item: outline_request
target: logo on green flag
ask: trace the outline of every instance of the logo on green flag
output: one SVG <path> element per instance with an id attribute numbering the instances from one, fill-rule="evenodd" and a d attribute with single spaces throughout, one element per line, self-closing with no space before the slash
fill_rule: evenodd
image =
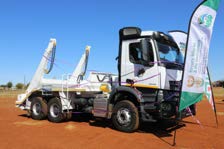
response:
<path id="1" fill-rule="evenodd" d="M 201 25 L 203 25 L 208 28 L 211 26 L 213 19 L 212 15 L 206 14 L 204 14 L 200 16 L 198 20 L 198 23 Z"/>

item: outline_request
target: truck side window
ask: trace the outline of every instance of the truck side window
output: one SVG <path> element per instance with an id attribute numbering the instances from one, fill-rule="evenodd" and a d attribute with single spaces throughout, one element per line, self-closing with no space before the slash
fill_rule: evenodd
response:
<path id="1" fill-rule="evenodd" d="M 130 62 L 134 63 L 135 64 L 141 64 L 143 62 L 141 46 L 140 47 L 140 42 L 136 43 L 131 43 L 129 46 L 129 58 Z M 154 62 L 154 60 L 153 51 L 152 46 L 150 42 L 149 54 L 150 52 L 150 61 L 148 62 Z"/>

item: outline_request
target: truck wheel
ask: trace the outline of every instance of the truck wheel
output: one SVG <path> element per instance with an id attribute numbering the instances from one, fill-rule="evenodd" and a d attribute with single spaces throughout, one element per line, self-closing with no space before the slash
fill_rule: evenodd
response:
<path id="1" fill-rule="evenodd" d="M 49 121 L 56 123 L 60 123 L 60 122 L 64 121 L 65 117 L 64 113 L 62 111 L 62 106 L 60 100 L 57 98 L 52 98 L 48 103 L 48 117 Z"/>
<path id="2" fill-rule="evenodd" d="M 126 132 L 132 132 L 139 128 L 139 116 L 138 111 L 136 107 L 131 101 L 125 100 L 123 101 L 121 101 L 116 104 L 113 110 L 112 119 L 113 124 L 115 128 L 121 131 Z"/>
<path id="3" fill-rule="evenodd" d="M 40 97 L 35 97 L 33 99 L 32 97 L 31 106 L 30 114 L 32 119 L 39 120 L 45 119 L 47 115 L 47 103 Z"/>

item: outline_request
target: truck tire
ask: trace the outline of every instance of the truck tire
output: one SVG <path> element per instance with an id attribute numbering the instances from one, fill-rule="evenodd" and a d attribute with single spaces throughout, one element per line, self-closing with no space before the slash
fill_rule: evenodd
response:
<path id="1" fill-rule="evenodd" d="M 113 124 L 115 128 L 121 131 L 126 132 L 134 132 L 137 128 L 138 130 L 139 124 L 139 116 L 138 111 L 136 107 L 132 102 L 127 100 L 124 100 L 117 103 L 116 104 L 113 110 L 112 119 Z"/>
<path id="2" fill-rule="evenodd" d="M 52 98 L 48 103 L 48 120 L 55 123 L 59 123 L 65 120 L 65 118 L 66 118 L 64 113 L 62 111 L 62 106 L 60 100 L 61 99 L 56 98 Z"/>
<path id="3" fill-rule="evenodd" d="M 38 120 L 42 120 L 46 118 L 47 114 L 47 105 L 46 101 L 45 101 L 40 97 L 36 97 L 32 98 L 31 102 L 31 106 L 30 115 L 32 119 Z"/>

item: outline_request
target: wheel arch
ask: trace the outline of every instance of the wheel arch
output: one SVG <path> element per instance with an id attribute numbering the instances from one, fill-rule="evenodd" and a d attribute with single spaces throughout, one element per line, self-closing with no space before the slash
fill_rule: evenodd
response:
<path id="1" fill-rule="evenodd" d="M 42 99 L 43 100 L 48 103 L 50 100 L 50 99 L 55 98 L 59 98 L 59 97 L 58 93 L 55 93 L 49 96 L 50 95 L 43 95 L 41 91 L 37 91 L 33 92 L 28 98 L 28 101 L 32 102 L 33 98 L 37 97 Z"/>
<path id="2" fill-rule="evenodd" d="M 140 102 L 141 98 L 137 91 L 133 88 L 124 86 L 120 86 L 118 87 L 112 91 L 110 96 L 109 99 L 109 104 L 113 104 L 114 105 L 118 102 L 124 100 L 128 100 L 134 103 L 137 108 L 139 109 L 140 105 Z"/>

